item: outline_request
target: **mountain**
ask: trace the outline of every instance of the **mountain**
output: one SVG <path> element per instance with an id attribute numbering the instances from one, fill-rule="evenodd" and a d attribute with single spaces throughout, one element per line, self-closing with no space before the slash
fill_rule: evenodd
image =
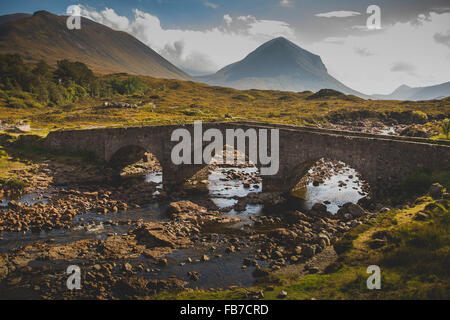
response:
<path id="1" fill-rule="evenodd" d="M 271 40 L 262 45 L 248 55 L 242 60 L 229 65 L 223 68 L 216 73 L 211 75 L 196 77 L 198 81 L 213 85 L 225 86 L 240 89 L 264 89 L 294 91 L 318 91 L 321 89 L 331 89 L 339 91 L 346 94 L 353 94 L 364 98 L 364 95 L 346 86 L 328 74 L 327 69 L 319 56 L 305 50 L 283 37 L 279 37 Z"/>
<path id="2" fill-rule="evenodd" d="M 0 16 L 0 24 L 6 23 L 12 21 L 18 20 L 24 18 L 32 16 L 30 14 L 18 13 L 16 14 L 12 14 Z"/>
<path id="3" fill-rule="evenodd" d="M 442 84 L 432 86 L 424 87 L 411 87 L 403 85 L 398 88 L 390 94 L 386 95 L 378 94 L 372 96 L 376 99 L 389 100 L 409 100 L 413 101 L 426 100 L 441 99 L 450 96 L 450 81 Z"/>
<path id="4" fill-rule="evenodd" d="M 193 80 L 190 76 L 180 70 L 143 43 L 127 33 L 113 30 L 101 24 L 82 18 L 80 30 L 69 30 L 66 26 L 67 17 L 55 15 L 45 11 L 38 11 L 32 15 L 20 14 L 0 16 L 0 53 L 19 53 L 26 62 L 35 62 L 42 59 L 53 65 L 59 60 L 66 59 L 83 62 L 96 72 L 104 74 L 109 73 L 126 73 L 144 75 L 161 78 L 188 80 Z"/>

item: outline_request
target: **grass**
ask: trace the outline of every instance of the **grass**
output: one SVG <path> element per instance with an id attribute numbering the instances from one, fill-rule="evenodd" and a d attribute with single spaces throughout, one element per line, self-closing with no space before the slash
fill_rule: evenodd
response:
<path id="1" fill-rule="evenodd" d="M 156 299 L 222 299 L 226 300 L 247 299 L 249 292 L 264 290 L 264 299 L 278 299 L 279 291 L 284 290 L 288 293 L 287 299 L 450 299 L 450 217 L 448 209 L 450 200 L 438 202 L 428 197 L 423 197 L 415 207 L 399 210 L 392 210 L 380 215 L 366 224 L 358 226 L 345 236 L 338 244 L 346 241 L 345 250 L 341 251 L 338 260 L 326 269 L 326 274 L 307 275 L 300 280 L 286 275 L 272 275 L 270 280 L 266 283 L 247 289 L 240 289 L 212 292 L 199 290 L 189 292 L 157 294 Z M 367 290 L 366 282 L 369 275 L 366 271 L 369 265 L 378 265 L 381 269 L 381 290 Z M 378 249 L 371 249 L 369 243 L 373 236 L 381 230 L 386 236 L 386 245 Z M 416 221 L 413 216 L 420 211 L 429 214 L 430 218 L 425 221 Z M 267 286 L 275 283 L 274 289 L 270 291 L 266 290 Z"/>
<path id="2" fill-rule="evenodd" d="M 385 121 L 394 120 L 408 122 L 448 116 L 450 99 L 416 102 L 408 101 L 387 101 L 365 100 L 343 95 L 321 97 L 309 92 L 298 93 L 268 90 L 248 90 L 242 91 L 186 81 L 158 79 L 147 77 L 139 77 L 148 89 L 144 93 L 117 96 L 106 99 L 89 99 L 62 106 L 33 106 L 33 95 L 18 92 L 4 91 L 0 98 L 0 113 L 6 122 L 16 122 L 20 120 L 27 120 L 31 122 L 32 127 L 41 129 L 45 132 L 61 128 L 81 128 L 115 126 L 132 126 L 187 123 L 195 120 L 212 121 L 249 120 L 297 125 L 312 125 L 316 123 L 340 119 L 349 120 L 371 119 Z M 138 109 L 105 108 L 101 105 L 107 101 L 121 101 L 140 105 Z M 12 97 L 22 104 L 21 108 L 9 106 L 8 97 Z M 113 75 L 108 78 L 122 78 L 127 76 L 121 75 Z"/>

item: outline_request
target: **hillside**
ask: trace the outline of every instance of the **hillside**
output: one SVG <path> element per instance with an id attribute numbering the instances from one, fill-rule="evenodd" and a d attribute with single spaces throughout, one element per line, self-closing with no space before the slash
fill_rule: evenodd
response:
<path id="1" fill-rule="evenodd" d="M 196 77 L 199 81 L 214 85 L 226 86 L 238 89 L 260 89 L 294 91 L 318 91 L 321 89 L 333 89 L 347 94 L 351 94 L 364 97 L 364 95 L 346 86 L 330 75 L 329 75 L 326 67 L 319 56 L 305 50 L 293 43 L 283 37 L 279 37 L 269 41 L 259 47 L 248 55 L 242 60 L 225 67 L 214 74 L 200 77 Z"/>
<path id="2" fill-rule="evenodd" d="M 423 100 L 442 99 L 446 97 L 450 96 L 450 82 L 446 82 L 438 85 L 423 87 L 411 87 L 403 85 L 396 89 L 395 91 L 388 95 L 384 95 L 378 94 L 373 97 L 377 99 L 396 100 L 407 100 L 416 101 Z"/>
<path id="3" fill-rule="evenodd" d="M 83 62 L 96 72 L 101 74 L 122 72 L 133 74 L 145 75 L 160 78 L 191 80 L 190 76 L 177 68 L 150 48 L 127 33 L 116 31 L 90 20 L 82 18 L 81 30 L 68 30 L 65 17 L 55 15 L 45 11 L 39 11 L 32 15 L 17 14 L 0 17 L 0 53 L 19 53 L 28 62 L 36 62 L 42 59 L 53 65 L 59 60 L 66 59 Z"/>

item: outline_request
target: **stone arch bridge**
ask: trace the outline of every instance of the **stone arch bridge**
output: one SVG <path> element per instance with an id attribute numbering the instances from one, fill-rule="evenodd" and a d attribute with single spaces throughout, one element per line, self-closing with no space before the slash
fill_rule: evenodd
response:
<path id="1" fill-rule="evenodd" d="M 279 172 L 272 176 L 263 176 L 263 191 L 289 192 L 307 172 L 315 162 L 321 158 L 328 158 L 342 161 L 357 170 L 369 184 L 374 195 L 388 194 L 396 190 L 404 177 L 411 172 L 422 169 L 450 169 L 450 143 L 446 141 L 438 142 L 420 138 L 398 137 L 314 128 L 251 122 L 237 122 L 217 123 L 203 123 L 203 132 L 210 128 L 219 129 L 225 138 L 225 129 L 279 129 Z M 178 128 L 186 128 L 194 137 L 192 124 L 184 125 L 151 126 L 143 127 L 91 129 L 87 130 L 53 131 L 44 140 L 45 147 L 66 152 L 90 152 L 100 161 L 124 166 L 135 162 L 142 158 L 144 152 L 151 152 L 159 161 L 163 169 L 163 183 L 165 188 L 177 187 L 207 165 L 173 165 L 171 158 L 172 147 L 179 142 L 171 142 L 172 131 Z"/>

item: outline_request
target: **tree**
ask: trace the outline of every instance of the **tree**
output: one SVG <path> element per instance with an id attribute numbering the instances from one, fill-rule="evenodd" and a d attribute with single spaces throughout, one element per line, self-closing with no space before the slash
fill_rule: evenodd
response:
<path id="1" fill-rule="evenodd" d="M 442 124 L 441 126 L 444 134 L 446 137 L 446 139 L 449 139 L 450 131 L 450 121 L 449 119 L 445 119 Z"/>
<path id="2" fill-rule="evenodd" d="M 93 73 L 84 63 L 78 62 L 72 62 L 68 60 L 61 60 L 57 62 L 57 68 L 54 73 L 57 82 L 60 82 L 66 86 L 72 81 L 77 84 L 86 88 L 89 88 L 96 79 Z"/>

